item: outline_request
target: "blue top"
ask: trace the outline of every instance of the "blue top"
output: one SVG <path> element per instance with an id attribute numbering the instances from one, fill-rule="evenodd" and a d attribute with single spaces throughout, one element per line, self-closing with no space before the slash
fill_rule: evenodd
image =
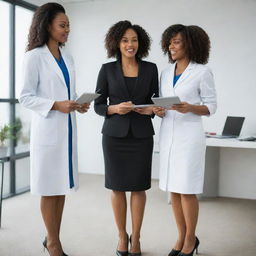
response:
<path id="1" fill-rule="evenodd" d="M 74 187 L 73 171 L 72 154 L 72 127 L 71 116 L 69 113 L 68 118 L 68 151 L 69 157 L 68 161 L 69 165 L 69 174 L 70 188 Z M 68 98 L 70 101 L 70 79 L 68 70 L 64 61 L 61 55 L 60 54 L 60 59 L 59 61 L 56 57 L 55 59 L 63 74 L 67 88 L 68 92 Z"/>
<path id="2" fill-rule="evenodd" d="M 173 81 L 173 87 L 174 87 L 178 80 L 182 74 L 182 73 L 178 75 L 176 75 L 174 76 Z"/>

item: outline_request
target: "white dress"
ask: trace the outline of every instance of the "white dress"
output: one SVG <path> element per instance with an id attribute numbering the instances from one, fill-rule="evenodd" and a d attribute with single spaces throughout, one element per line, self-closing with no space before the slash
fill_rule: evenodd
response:
<path id="1" fill-rule="evenodd" d="M 198 194 L 203 192 L 204 173 L 205 161 L 205 153 L 206 147 L 204 131 L 202 123 L 201 116 L 191 113 L 187 113 L 183 114 L 173 110 L 168 110 L 162 119 L 159 138 L 160 156 L 160 180 L 159 185 L 161 190 L 185 194 Z M 171 65 L 161 73 L 160 86 L 160 95 L 163 97 L 178 95 L 181 101 L 187 102 L 191 104 L 198 105 L 202 104 L 208 107 L 210 114 L 215 113 L 217 107 L 216 100 L 216 94 L 213 77 L 211 70 L 204 65 L 194 63 L 190 63 L 181 76 L 173 89 L 173 80 L 175 64 Z"/>

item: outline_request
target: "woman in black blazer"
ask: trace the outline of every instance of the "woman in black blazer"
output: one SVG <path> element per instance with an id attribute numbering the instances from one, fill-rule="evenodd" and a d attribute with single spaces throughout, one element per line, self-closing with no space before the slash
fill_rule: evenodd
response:
<path id="1" fill-rule="evenodd" d="M 103 136 L 102 144 L 103 148 L 105 167 L 105 187 L 112 190 L 112 205 L 119 234 L 119 241 L 116 253 L 122 256 L 131 255 L 141 255 L 140 242 L 140 231 L 143 218 L 146 199 L 146 195 L 145 191 L 151 187 L 151 169 L 154 129 L 151 121 L 152 115 L 152 107 L 140 108 L 134 108 L 134 105 L 145 104 L 152 104 L 151 97 L 158 96 L 158 74 L 156 65 L 152 63 L 140 60 L 147 56 L 150 46 L 150 38 L 145 30 L 141 27 L 137 25 L 133 25 L 128 21 L 120 21 L 111 27 L 108 32 L 105 39 L 105 46 L 108 53 L 108 57 L 116 57 L 117 61 L 103 64 L 98 77 L 96 92 L 102 94 L 99 98 L 95 100 L 95 109 L 96 113 L 105 117 L 105 119 L 102 130 Z M 128 247 L 129 241 L 126 229 L 126 216 L 127 208 L 126 191 L 131 191 L 131 196 L 130 200 L 132 223 L 132 234 L 130 238 L 131 246 L 128 254 Z"/>

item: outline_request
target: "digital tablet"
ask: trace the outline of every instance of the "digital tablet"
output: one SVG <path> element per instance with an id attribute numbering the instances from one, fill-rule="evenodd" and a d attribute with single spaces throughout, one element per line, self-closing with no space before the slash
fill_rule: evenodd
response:
<path id="1" fill-rule="evenodd" d="M 89 103 L 91 102 L 100 96 L 100 94 L 96 93 L 84 93 L 74 101 L 79 104 Z"/>
<path id="2" fill-rule="evenodd" d="M 156 106 L 153 104 L 143 104 L 141 105 L 133 105 L 133 108 L 143 108 Z"/>
<path id="3" fill-rule="evenodd" d="M 168 109 L 172 107 L 172 105 L 181 103 L 181 102 L 178 96 L 173 96 L 169 97 L 159 97 L 151 98 L 151 99 L 154 103 L 155 107 L 156 106 L 162 107 Z"/>

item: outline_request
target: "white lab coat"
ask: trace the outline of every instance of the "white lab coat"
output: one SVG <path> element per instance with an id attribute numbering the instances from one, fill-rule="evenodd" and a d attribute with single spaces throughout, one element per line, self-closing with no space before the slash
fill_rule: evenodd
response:
<path id="1" fill-rule="evenodd" d="M 26 52 L 24 59 L 22 89 L 19 101 L 25 107 L 33 111 L 32 112 L 30 149 L 31 169 L 31 194 L 48 196 L 55 195 L 62 195 L 67 194 L 70 190 L 68 152 L 68 114 L 62 113 L 51 109 L 55 101 L 59 101 L 68 100 L 68 92 L 63 74 L 56 61 L 46 45 Z M 74 112 L 71 113 L 73 140 L 73 153 L 72 157 L 73 163 L 73 168 L 74 188 L 78 189 L 77 156 L 77 145 L 76 122 L 75 114 Z M 70 96 L 73 101 L 76 98 L 75 87 L 75 76 L 73 59 L 65 50 L 60 48 L 61 54 L 69 71 L 70 81 Z"/>
<path id="2" fill-rule="evenodd" d="M 204 131 L 202 124 L 201 116 L 191 113 L 183 114 L 173 110 L 168 110 L 162 119 L 159 138 L 160 156 L 160 180 L 159 185 L 161 190 L 185 194 L 197 194 L 202 193 L 203 189 L 204 174 L 205 156 L 206 145 Z M 216 94 L 212 72 L 209 68 L 203 65 L 190 62 L 173 89 L 173 81 L 175 64 L 172 64 L 161 73 L 160 86 L 160 95 L 164 97 L 178 95 L 181 101 L 197 105 L 202 104 L 207 106 L 211 116 L 216 110 Z"/>

